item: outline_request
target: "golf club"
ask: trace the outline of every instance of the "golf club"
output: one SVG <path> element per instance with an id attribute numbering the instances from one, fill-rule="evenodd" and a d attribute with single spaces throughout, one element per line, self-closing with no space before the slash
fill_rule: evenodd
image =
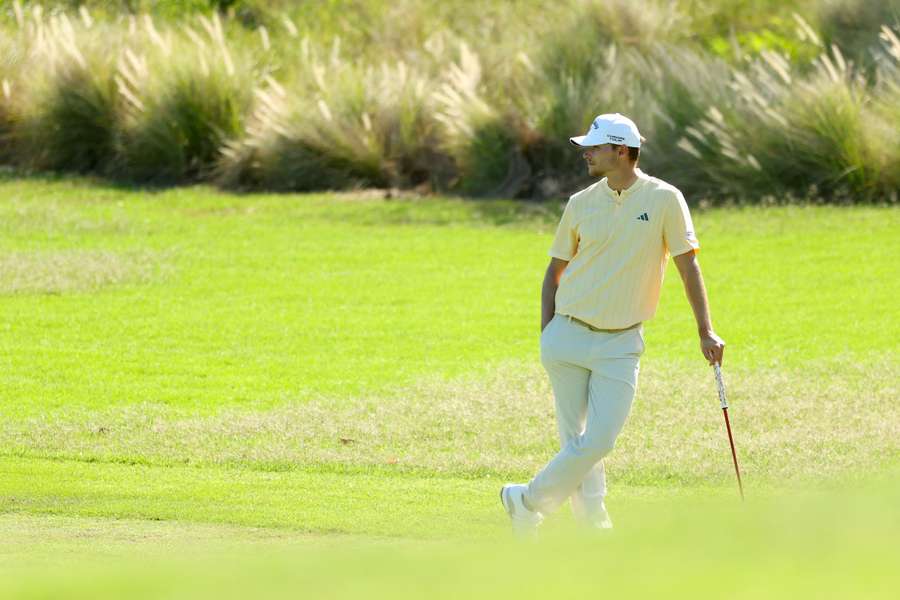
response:
<path id="1" fill-rule="evenodd" d="M 717 384 L 719 397 L 724 417 L 734 464 L 740 495 L 743 502 L 744 496 L 741 478 L 728 415 L 728 407 L 723 379 L 720 364 L 714 363 L 714 368 Z"/>

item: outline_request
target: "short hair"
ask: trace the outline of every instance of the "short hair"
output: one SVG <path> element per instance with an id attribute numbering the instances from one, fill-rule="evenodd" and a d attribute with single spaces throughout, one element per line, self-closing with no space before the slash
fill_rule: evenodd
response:
<path id="1" fill-rule="evenodd" d="M 614 148 L 623 147 L 623 146 L 627 148 L 629 156 L 629 159 L 632 163 L 636 163 L 638 161 L 640 154 L 640 148 L 636 147 L 626 146 L 623 144 L 613 144 Z"/>
<path id="2" fill-rule="evenodd" d="M 633 162 L 637 162 L 639 158 L 640 154 L 640 147 L 632 147 L 628 146 L 629 155 L 629 159 Z"/>

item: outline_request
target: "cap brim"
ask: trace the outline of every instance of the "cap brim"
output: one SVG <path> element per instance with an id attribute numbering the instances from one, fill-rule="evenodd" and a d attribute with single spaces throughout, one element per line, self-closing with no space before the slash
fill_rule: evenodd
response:
<path id="1" fill-rule="evenodd" d="M 592 139 L 590 133 L 583 136 L 570 137 L 570 143 L 575 146 L 580 147 L 589 147 L 598 146 L 608 142 L 595 135 Z"/>
<path id="2" fill-rule="evenodd" d="M 574 146 L 579 147 L 590 147 L 602 145 L 608 143 L 616 143 L 600 139 L 588 140 L 589 135 L 585 135 L 583 136 L 577 136 L 569 138 L 570 143 Z M 641 144 L 646 140 L 642 136 L 637 146 L 630 146 L 630 144 L 624 144 L 630 147 L 635 147 L 640 148 Z"/>

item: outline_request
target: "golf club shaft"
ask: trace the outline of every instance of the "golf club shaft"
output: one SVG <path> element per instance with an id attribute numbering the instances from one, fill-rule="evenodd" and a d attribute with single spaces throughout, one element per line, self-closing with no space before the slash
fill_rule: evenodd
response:
<path id="1" fill-rule="evenodd" d="M 743 502 L 744 496 L 741 477 L 734 444 L 727 410 L 728 406 L 725 392 L 725 388 L 720 366 L 717 362 L 714 367 L 720 401 L 725 421 L 732 455 L 740 493 Z"/>
<path id="2" fill-rule="evenodd" d="M 729 421 L 727 407 L 722 409 L 725 421 L 732 455 L 741 498 L 744 501 L 744 496 L 741 477 L 740 473 L 732 434 Z"/>

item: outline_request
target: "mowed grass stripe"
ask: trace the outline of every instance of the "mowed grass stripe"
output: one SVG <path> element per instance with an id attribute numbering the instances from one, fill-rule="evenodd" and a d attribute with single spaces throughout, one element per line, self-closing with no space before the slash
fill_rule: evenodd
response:
<path id="1" fill-rule="evenodd" d="M 422 539 L 501 539 L 508 534 L 508 520 L 498 498 L 503 479 L 493 478 L 464 479 L 387 472 L 383 469 L 337 473 L 301 469 L 282 472 L 266 472 L 224 468 L 169 467 L 2 457 L 0 461 L 0 513 L 90 518 L 129 519 L 229 525 L 277 529 L 298 533 L 354 535 Z M 640 526 L 639 515 L 649 507 L 680 498 L 705 503 L 738 501 L 734 486 L 694 486 L 676 490 L 624 485 L 618 487 L 608 503 L 627 526 Z M 571 519 L 565 509 L 549 524 L 549 530 L 565 528 Z M 772 496 L 769 487 L 756 490 L 759 497 Z"/>
<path id="2" fill-rule="evenodd" d="M 13 458 L 0 458 L 0 512 L 215 523 L 291 529 L 298 532 L 339 533 L 428 538 L 448 536 L 483 536 L 505 531 L 506 524 L 497 495 L 501 482 L 496 480 L 440 479 L 411 476 L 385 476 L 384 472 L 344 474 L 300 471 L 269 472 L 216 468 L 170 467 Z"/>
<path id="3" fill-rule="evenodd" d="M 313 469 L 278 472 L 265 472 L 242 469 L 136 465 L 57 460 L 0 457 L 0 513 L 218 524 L 288 530 L 296 533 L 341 534 L 422 539 L 488 539 L 506 536 L 509 522 L 498 498 L 503 479 L 494 478 L 463 479 L 387 472 L 383 469 L 329 473 Z M 708 502 L 723 498 L 736 499 L 734 488 L 702 486 L 673 491 L 640 486 L 621 486 L 610 506 L 622 505 L 625 522 L 648 506 L 680 497 L 696 498 Z M 555 521 L 563 528 L 568 520 L 567 510 Z"/>

